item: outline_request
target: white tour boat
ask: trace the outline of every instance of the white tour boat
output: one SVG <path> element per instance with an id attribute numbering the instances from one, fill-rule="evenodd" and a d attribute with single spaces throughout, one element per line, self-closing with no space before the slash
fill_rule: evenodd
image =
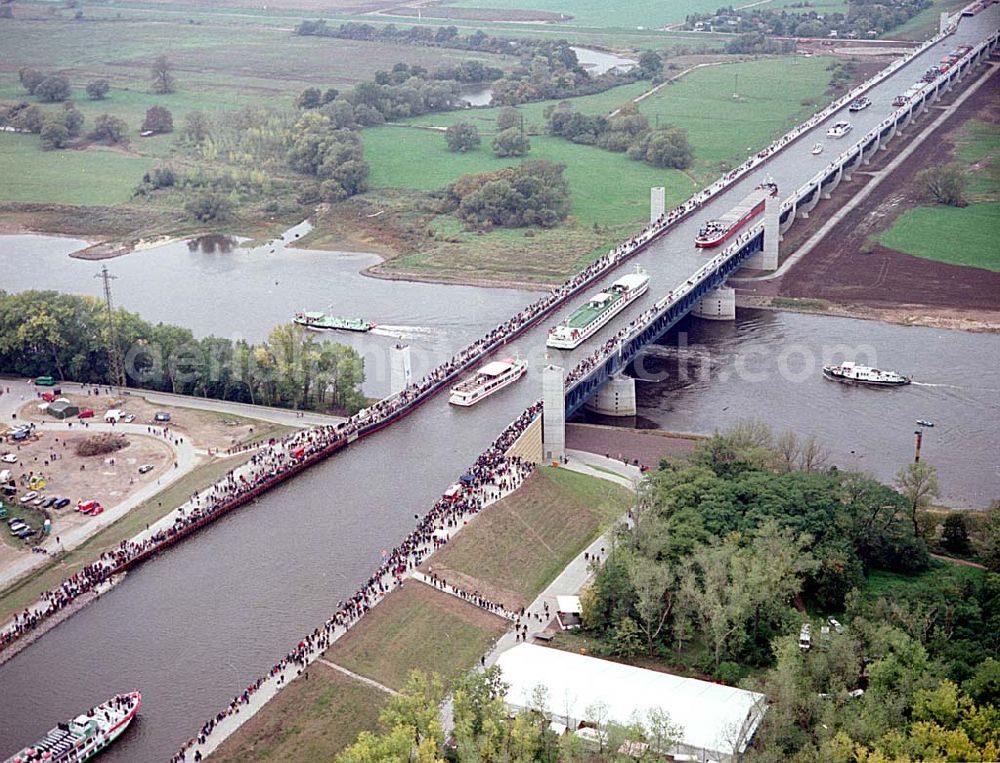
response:
<path id="1" fill-rule="evenodd" d="M 615 281 L 606 291 L 596 294 L 583 306 L 578 309 L 568 318 L 549 331 L 547 342 L 548 347 L 560 349 L 573 349 L 591 336 L 617 314 L 647 291 L 650 278 L 646 272 L 637 266 L 635 273 L 624 276 Z"/>
<path id="2" fill-rule="evenodd" d="M 510 358 L 500 361 L 492 361 L 478 369 L 474 376 L 461 382 L 452 388 L 449 400 L 450 404 L 467 407 L 474 405 L 494 393 L 520 379 L 527 372 L 527 363 L 523 360 L 515 358 Z"/>
<path id="3" fill-rule="evenodd" d="M 885 371 L 846 361 L 837 366 L 823 366 L 824 377 L 831 380 L 847 383 L 877 386 L 901 386 L 911 383 L 910 378 L 891 370 Z"/>
<path id="4" fill-rule="evenodd" d="M 838 138 L 846 136 L 853 128 L 850 122 L 844 121 L 839 121 L 829 128 L 827 132 L 827 136 L 833 138 Z"/>

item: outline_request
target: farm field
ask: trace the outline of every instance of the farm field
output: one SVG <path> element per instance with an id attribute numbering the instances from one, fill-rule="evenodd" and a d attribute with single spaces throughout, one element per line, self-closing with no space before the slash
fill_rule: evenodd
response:
<path id="1" fill-rule="evenodd" d="M 941 205 L 919 207 L 909 210 L 899 217 L 891 228 L 877 236 L 877 240 L 886 247 L 922 258 L 958 265 L 980 268 L 1000 272 L 1000 252 L 996 244 L 996 231 L 1000 229 L 1000 202 L 972 204 L 964 209 Z"/>

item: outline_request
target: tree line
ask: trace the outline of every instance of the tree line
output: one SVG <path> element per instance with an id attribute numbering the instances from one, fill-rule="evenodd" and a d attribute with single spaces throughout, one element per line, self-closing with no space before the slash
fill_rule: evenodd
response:
<path id="1" fill-rule="evenodd" d="M 475 228 L 540 226 L 553 227 L 567 216 L 570 205 L 569 186 L 563 175 L 565 165 L 541 161 L 524 161 L 521 165 L 490 172 L 464 175 L 450 185 L 446 192 L 457 217 Z"/>
<path id="2" fill-rule="evenodd" d="M 164 323 L 153 324 L 122 308 L 115 311 L 116 336 L 124 358 L 129 386 L 225 400 L 290 408 L 354 412 L 363 407 L 364 361 L 353 348 L 323 341 L 291 324 L 277 325 L 263 342 L 256 343 L 213 336 L 197 339 L 189 329 Z M 0 290 L 0 373 L 22 376 L 52 375 L 58 379 L 98 384 L 113 383 L 108 352 L 108 319 L 102 302 L 94 297 L 35 290 L 10 295 Z"/>
<path id="3" fill-rule="evenodd" d="M 688 14 L 684 28 L 689 29 L 810 38 L 834 36 L 864 39 L 880 36 L 894 29 L 933 5 L 933 0 L 898 0 L 888 3 L 883 0 L 853 0 L 848 7 L 848 12 L 826 12 L 811 10 L 806 7 L 792 7 L 790 11 L 755 7 L 735 9 L 731 6 L 721 8 L 714 13 Z M 746 50 L 734 50 L 729 52 L 758 52 Z"/>
<path id="4" fill-rule="evenodd" d="M 689 167 L 693 159 L 693 151 L 689 143 L 686 130 L 670 125 L 653 129 L 634 103 L 630 102 L 620 107 L 614 116 L 588 115 L 575 111 L 571 103 L 564 101 L 548 111 L 548 132 L 552 135 L 565 138 L 576 143 L 596 146 L 610 151 L 626 153 L 631 159 L 645 162 L 655 167 L 685 169 Z"/>

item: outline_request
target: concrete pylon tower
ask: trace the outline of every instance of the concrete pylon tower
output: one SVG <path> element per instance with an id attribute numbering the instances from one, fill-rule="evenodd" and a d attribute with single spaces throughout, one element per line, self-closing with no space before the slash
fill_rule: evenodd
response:
<path id="1" fill-rule="evenodd" d="M 776 197 L 769 197 L 765 200 L 763 249 L 749 258 L 745 263 L 745 267 L 758 270 L 772 271 L 777 269 L 779 260 L 780 222 L 780 199 Z"/>
<path id="2" fill-rule="evenodd" d="M 564 382 L 565 372 L 562 367 L 550 365 L 544 367 L 542 377 L 543 416 L 543 448 L 544 460 L 548 462 L 561 460 L 565 453 L 565 397 Z"/>
<path id="3" fill-rule="evenodd" d="M 411 384 L 412 380 L 410 349 L 408 345 L 397 344 L 390 351 L 390 395 L 397 394 Z"/>
<path id="4" fill-rule="evenodd" d="M 650 195 L 650 223 L 653 223 L 661 217 L 666 212 L 665 203 L 665 187 L 652 187 Z"/>

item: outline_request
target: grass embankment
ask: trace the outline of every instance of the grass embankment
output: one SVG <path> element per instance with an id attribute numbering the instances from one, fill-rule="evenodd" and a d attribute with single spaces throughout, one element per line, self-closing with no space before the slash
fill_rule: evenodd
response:
<path id="1" fill-rule="evenodd" d="M 440 674 L 447 684 L 472 667 L 509 625 L 506 621 L 475 606 L 412 579 L 384 599 L 346 635 L 327 650 L 325 657 L 332 662 L 394 689 L 402 689 L 411 670 L 417 669 Z"/>
<path id="2" fill-rule="evenodd" d="M 261 761 L 327 761 L 348 745 L 352 744 L 360 731 L 374 728 L 387 694 L 318 662 L 308 668 L 308 679 L 295 679 L 268 703 L 265 711 L 258 713 L 211 755 L 211 760 L 220 763 L 243 763 Z"/>
<path id="3" fill-rule="evenodd" d="M 960 208 L 943 205 L 920 206 L 906 211 L 898 217 L 890 228 L 876 236 L 879 243 L 895 250 L 930 260 L 1000 272 L 1000 250 L 996 243 L 996 233 L 1000 228 L 1000 126 L 980 120 L 970 120 L 959 129 L 954 137 L 955 159 L 966 171 L 968 206 Z"/>
<path id="4" fill-rule="evenodd" d="M 632 500 L 628 490 L 611 482 L 557 468 L 541 467 L 517 492 L 492 506 L 473 521 L 450 543 L 434 555 L 429 563 L 440 576 L 469 590 L 478 590 L 513 609 L 528 604 L 605 528 L 625 513 Z"/>
<path id="5" fill-rule="evenodd" d="M 186 502 L 193 493 L 204 489 L 221 479 L 227 472 L 248 460 L 253 453 L 244 453 L 228 458 L 214 459 L 197 467 L 161 492 L 139 505 L 118 521 L 102 530 L 76 549 L 60 556 L 55 555 L 43 566 L 0 593 L 0 622 L 37 600 L 41 593 L 58 585 L 64 579 L 98 558 L 101 554 L 118 546 L 121 541 L 133 536 Z M 262 422 L 254 434 L 253 441 L 272 436 L 280 436 L 288 428 Z"/>
<path id="6" fill-rule="evenodd" d="M 533 103 L 518 107 L 532 140 L 528 159 L 544 159 L 564 164 L 571 193 L 570 219 L 554 230 L 495 230 L 486 234 L 467 230 L 452 214 L 440 214 L 427 195 L 467 173 L 491 171 L 519 163 L 520 159 L 498 159 L 490 148 L 499 108 L 430 115 L 362 132 L 373 190 L 359 201 L 320 218 L 309 244 L 318 247 L 330 246 L 346 232 L 368 226 L 369 237 L 359 236 L 386 253 L 403 252 L 380 269 L 443 278 L 465 277 L 550 282 L 561 280 L 611 245 L 641 226 L 648 219 L 649 187 L 665 185 L 668 207 L 675 205 L 810 114 L 831 97 L 822 94 L 830 82 L 829 58 L 792 58 L 749 61 L 699 69 L 641 102 L 639 107 L 653 125 L 675 124 L 687 130 L 696 159 L 688 171 L 658 169 L 619 154 L 545 135 L 545 110 L 556 102 Z M 643 82 L 572 100 L 573 108 L 587 114 L 606 114 L 650 88 Z M 462 154 L 448 152 L 441 129 L 462 120 L 477 125 L 483 140 L 479 149 Z M 732 98 L 737 76 L 740 98 Z M 381 212 L 370 224 L 364 221 Z"/>
<path id="7" fill-rule="evenodd" d="M 905 23 L 882 36 L 888 39 L 911 40 L 925 40 L 938 32 L 940 21 L 940 13 L 945 11 L 952 13 L 969 4 L 969 0 L 936 0 L 932 6 L 919 13 Z"/>

